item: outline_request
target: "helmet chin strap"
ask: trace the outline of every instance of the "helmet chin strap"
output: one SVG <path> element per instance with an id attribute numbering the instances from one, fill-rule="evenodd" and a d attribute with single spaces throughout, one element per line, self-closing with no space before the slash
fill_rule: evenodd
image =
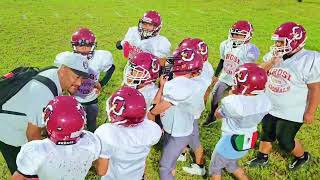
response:
<path id="1" fill-rule="evenodd" d="M 284 59 L 282 60 L 285 60 L 292 57 L 292 56 L 298 52 L 303 48 L 299 47 L 294 50 L 286 54 L 284 54 L 282 58 Z"/>

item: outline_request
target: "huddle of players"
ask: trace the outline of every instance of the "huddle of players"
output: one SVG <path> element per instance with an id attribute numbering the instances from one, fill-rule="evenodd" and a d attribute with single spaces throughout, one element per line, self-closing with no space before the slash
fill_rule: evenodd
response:
<path id="1" fill-rule="evenodd" d="M 290 21 L 279 26 L 272 37 L 275 44 L 264 58 L 265 62 L 261 68 L 255 64 L 259 57 L 259 49 L 250 42 L 253 32 L 252 24 L 247 21 L 238 21 L 230 29 L 228 39 L 220 44 L 220 61 L 215 73 L 208 59 L 208 46 L 203 40 L 196 38 L 185 38 L 170 56 L 170 42 L 163 36 L 159 35 L 162 25 L 161 16 L 155 11 L 147 11 L 139 22 L 138 27 L 131 27 L 122 41 L 117 42 L 117 48 L 123 50 L 123 56 L 129 60 L 124 70 L 123 86 L 111 95 L 105 104 L 109 122 L 96 128 L 96 119 L 98 111 L 97 98 L 101 89 L 109 80 L 114 70 L 112 55 L 109 51 L 95 50 L 96 42 L 94 34 L 88 29 L 82 28 L 72 36 L 73 53 L 80 53 L 88 58 L 90 74 L 91 78 L 84 82 L 75 96 L 58 96 L 49 103 L 44 111 L 44 119 L 46 123 L 48 138 L 27 143 L 22 148 L 17 158 L 18 171 L 13 175 L 12 179 L 38 178 L 43 179 L 84 179 L 93 162 L 97 173 L 104 179 L 142 179 L 145 169 L 145 161 L 152 145 L 156 144 L 163 135 L 163 147 L 160 162 L 160 179 L 168 180 L 174 179 L 177 160 L 186 147 L 190 146 L 195 155 L 195 163 L 182 169 L 188 173 L 202 176 L 206 173 L 203 150 L 200 141 L 198 121 L 204 109 L 208 96 L 213 89 L 213 97 L 211 103 L 211 111 L 204 125 L 208 125 L 218 119 L 222 119 L 222 134 L 213 152 L 209 168 L 210 179 L 221 179 L 221 172 L 224 167 L 238 179 L 247 179 L 245 173 L 238 165 L 238 161 L 252 148 L 257 139 L 257 126 L 264 117 L 269 116 L 288 119 L 279 112 L 289 108 L 288 113 L 302 109 L 290 109 L 291 105 L 287 98 L 302 92 L 301 100 L 294 105 L 306 108 L 306 85 L 319 81 L 320 66 L 318 53 L 302 49 L 306 39 L 306 32 L 302 26 Z M 281 147 L 291 152 L 292 148 L 286 147 L 278 137 L 278 129 L 277 136 L 264 132 L 262 141 L 271 142 L 277 139 Z M 267 153 L 259 149 L 258 157 L 252 160 L 251 164 L 267 164 Z M 296 156 L 294 166 L 301 165 L 309 160 L 309 154 L 302 150 L 302 156 Z M 57 56 L 55 63 L 59 67 L 59 59 L 72 52 L 63 52 Z M 217 106 L 225 91 L 230 89 L 229 95 L 222 99 L 220 108 Z M 287 142 L 291 144 L 301 124 Z M 98 82 L 100 72 L 106 72 L 105 78 Z M 280 127 L 270 124 L 269 131 Z M 290 122 L 302 117 L 298 114 Z M 283 95 L 292 89 L 289 96 Z M 89 131 L 83 130 L 86 124 Z"/>

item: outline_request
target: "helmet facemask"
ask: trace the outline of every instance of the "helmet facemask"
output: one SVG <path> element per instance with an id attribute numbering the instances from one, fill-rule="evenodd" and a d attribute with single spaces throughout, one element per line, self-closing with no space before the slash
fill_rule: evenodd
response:
<path id="1" fill-rule="evenodd" d="M 138 24 L 138 27 L 139 33 L 142 39 L 147 39 L 151 37 L 153 37 L 159 34 L 161 26 L 161 25 L 157 27 L 156 25 L 152 23 L 152 21 L 145 19 L 141 19 Z M 149 24 L 153 26 L 153 29 L 150 31 L 147 30 L 143 28 L 144 23 Z"/>
<path id="2" fill-rule="evenodd" d="M 251 33 L 243 30 L 231 28 L 229 31 L 229 38 L 227 38 L 233 42 L 234 49 L 235 48 L 244 44 L 249 41 L 250 41 L 251 37 L 252 39 Z M 234 38 L 233 35 L 240 35 L 245 37 L 242 39 Z"/>
<path id="3" fill-rule="evenodd" d="M 88 40 L 82 39 L 80 41 L 76 43 L 72 42 L 73 52 L 76 53 L 80 54 L 84 56 L 87 56 L 88 59 L 91 59 L 93 56 L 94 50 L 96 49 L 97 45 L 96 41 L 95 43 L 90 43 Z M 90 47 L 90 50 L 87 52 L 80 52 L 78 49 L 77 51 L 77 47 L 81 47 L 82 46 Z"/>
<path id="4" fill-rule="evenodd" d="M 129 61 L 126 66 L 124 70 L 124 84 L 130 87 L 137 89 L 139 85 L 141 85 L 145 83 L 148 83 L 151 78 L 150 73 L 144 68 L 140 66 L 138 66 Z"/>

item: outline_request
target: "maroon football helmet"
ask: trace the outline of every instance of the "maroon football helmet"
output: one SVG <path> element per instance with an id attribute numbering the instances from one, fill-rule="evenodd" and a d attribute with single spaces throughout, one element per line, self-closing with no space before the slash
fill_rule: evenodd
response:
<path id="1" fill-rule="evenodd" d="M 300 48 L 304 47 L 307 38 L 306 33 L 306 31 L 303 26 L 293 22 L 286 22 L 277 28 L 272 36 L 272 40 L 277 41 L 283 41 L 285 45 L 281 46 L 273 45 L 271 48 L 271 50 L 275 56 L 281 57 L 286 54 L 293 52 L 298 48 Z"/>
<path id="2" fill-rule="evenodd" d="M 53 142 L 58 145 L 64 145 L 75 144 L 79 140 L 82 133 L 83 128 L 86 123 L 86 114 L 84 109 L 78 101 L 72 96 L 58 96 L 51 100 L 47 105 L 44 110 L 43 116 L 46 126 L 49 138 Z"/>
<path id="3" fill-rule="evenodd" d="M 233 91 L 237 94 L 243 94 L 241 95 L 250 94 L 258 94 L 264 91 L 267 80 L 267 75 L 266 71 L 258 66 L 254 63 L 246 63 L 240 66 L 239 66 L 235 72 L 234 78 L 234 82 Z"/>
<path id="4" fill-rule="evenodd" d="M 118 90 L 108 99 L 107 104 L 107 108 L 106 108 L 109 119 L 112 123 L 122 126 L 127 127 L 131 127 L 135 126 L 144 121 L 144 120 L 146 113 L 146 103 L 143 95 L 136 89 L 127 86 L 123 86 Z"/>
<path id="5" fill-rule="evenodd" d="M 179 44 L 179 48 L 189 48 L 194 49 L 198 51 L 202 57 L 202 59 L 205 63 L 208 59 L 208 47 L 206 43 L 202 40 L 198 38 L 186 38 Z"/>
<path id="6" fill-rule="evenodd" d="M 152 11 L 154 10 L 146 12 L 143 16 L 139 21 L 138 25 L 138 29 L 140 36 L 144 39 L 146 39 L 155 36 L 159 34 L 162 26 L 162 19 L 160 15 L 157 11 Z M 154 25 L 154 29 L 152 31 L 148 31 L 143 29 L 143 23 L 148 23 Z"/>
<path id="7" fill-rule="evenodd" d="M 155 56 L 147 52 L 140 52 L 131 59 L 129 59 L 124 71 L 124 82 L 127 86 L 135 88 L 142 85 L 146 85 L 150 83 L 155 82 L 159 76 L 160 70 L 160 64 L 159 59 Z"/>
<path id="8" fill-rule="evenodd" d="M 230 28 L 229 33 L 229 37 L 228 39 L 232 41 L 234 46 L 236 47 L 241 45 L 251 40 L 253 34 L 253 30 L 254 30 L 252 25 L 249 21 L 243 20 L 239 20 L 241 21 L 238 21 Z M 244 39 L 238 39 L 233 37 L 234 34 L 241 35 L 245 36 Z"/>
<path id="9" fill-rule="evenodd" d="M 93 53 L 97 45 L 96 38 L 94 34 L 90 29 L 86 28 L 81 28 L 76 31 L 76 32 L 72 34 L 71 40 L 71 44 L 75 53 L 78 53 L 76 49 L 76 46 L 86 46 L 91 47 L 91 49 L 89 53 L 85 54 L 82 53 L 80 54 L 92 56 Z"/>
<path id="10" fill-rule="evenodd" d="M 173 71 L 174 75 L 178 75 L 178 76 L 187 74 L 192 73 L 201 73 L 203 66 L 203 61 L 201 56 L 199 52 L 198 54 L 198 51 L 190 48 L 178 48 L 173 54 L 173 60 L 174 60 L 173 64 L 173 68 L 172 73 Z"/>

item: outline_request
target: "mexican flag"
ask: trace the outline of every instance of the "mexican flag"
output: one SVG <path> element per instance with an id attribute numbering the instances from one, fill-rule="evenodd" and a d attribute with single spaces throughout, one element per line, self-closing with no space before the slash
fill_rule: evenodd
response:
<path id="1" fill-rule="evenodd" d="M 235 149 L 235 150 L 240 151 L 248 150 L 253 148 L 258 138 L 258 133 L 257 131 L 251 134 L 235 135 L 232 136 L 232 144 Z"/>

